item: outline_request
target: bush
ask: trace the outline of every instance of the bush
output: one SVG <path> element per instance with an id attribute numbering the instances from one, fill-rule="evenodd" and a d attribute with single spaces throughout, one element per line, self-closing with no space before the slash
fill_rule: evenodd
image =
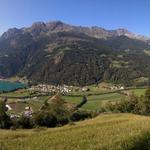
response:
<path id="1" fill-rule="evenodd" d="M 21 128 L 23 128 L 28 129 L 33 128 L 33 123 L 32 118 L 28 117 L 22 115 L 18 120 L 17 125 L 18 126 Z"/>
<path id="2" fill-rule="evenodd" d="M 103 107 L 100 109 L 106 112 L 107 111 L 116 112 L 127 113 L 131 113 L 145 115 L 150 115 L 150 90 L 148 89 L 145 93 L 145 95 L 140 97 L 135 97 L 137 96 L 132 95 L 126 99 L 120 101 L 115 103 L 116 104 L 114 104 L 110 102 L 109 102 Z"/>
<path id="3" fill-rule="evenodd" d="M 34 116 L 33 121 L 34 119 L 34 125 L 37 126 L 38 125 L 39 126 L 54 127 L 57 125 L 57 118 L 51 113 L 47 111 L 41 111 L 37 112 Z"/>
<path id="4" fill-rule="evenodd" d="M 5 105 L 7 105 L 5 103 L 7 102 L 0 100 L 0 128 L 5 129 L 11 128 L 9 127 L 13 124 L 12 123 L 9 116 L 8 116 L 6 112 L 7 112 L 7 109 Z"/>
<path id="5" fill-rule="evenodd" d="M 76 121 L 83 120 L 87 118 L 91 118 L 92 116 L 92 114 L 90 112 L 81 110 L 78 110 L 76 111 L 71 115 L 70 120 L 72 121 Z"/>

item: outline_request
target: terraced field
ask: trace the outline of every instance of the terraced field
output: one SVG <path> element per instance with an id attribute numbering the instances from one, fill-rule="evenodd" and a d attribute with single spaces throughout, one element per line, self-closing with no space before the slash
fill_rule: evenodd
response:
<path id="1" fill-rule="evenodd" d="M 43 149 L 52 150 L 92 150 L 142 150 L 140 149 L 147 150 L 150 146 L 148 141 L 150 140 L 150 117 L 141 116 L 129 114 L 104 114 L 92 119 L 87 120 L 80 122 L 78 122 L 73 125 L 69 125 L 62 127 L 49 129 L 45 128 L 29 130 L 18 130 L 14 131 L 4 130 L 0 130 L 0 150 L 21 150 L 23 149 L 28 150 L 45 150 Z"/>

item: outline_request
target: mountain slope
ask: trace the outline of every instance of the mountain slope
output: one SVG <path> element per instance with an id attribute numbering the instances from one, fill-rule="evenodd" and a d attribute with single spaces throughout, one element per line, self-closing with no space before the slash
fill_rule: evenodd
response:
<path id="1" fill-rule="evenodd" d="M 98 149 L 113 150 L 142 150 L 140 149 L 148 150 L 150 147 L 149 143 L 150 137 L 150 131 L 149 133 L 150 125 L 150 118 L 148 117 L 129 114 L 108 114 L 106 115 L 101 115 L 95 118 L 76 123 L 72 126 L 70 125 L 53 129 L 42 129 L 30 130 L 22 131 L 24 130 L 12 131 L 6 131 L 4 130 L 0 132 L 0 142 L 1 148 L 6 150 L 9 149 L 13 149 L 17 150 L 24 149 L 36 150 L 45 149 L 50 149 L 73 150 L 88 150 L 86 149 L 94 150 Z"/>
<path id="2" fill-rule="evenodd" d="M 37 23 L 28 28 L 16 29 L 17 28 L 10 29 L 1 36 L 0 41 L 0 76 L 4 77 L 8 77 L 16 75 L 25 76 L 33 82 L 57 84 L 84 85 L 96 83 L 104 80 L 127 85 L 134 84 L 134 80 L 143 77 L 149 80 L 150 74 L 150 61 L 148 53 L 150 49 L 149 43 L 145 40 L 141 40 L 135 35 L 124 29 L 112 30 L 107 30 L 97 27 L 79 27 L 68 25 L 58 21 L 59 22 Z"/>

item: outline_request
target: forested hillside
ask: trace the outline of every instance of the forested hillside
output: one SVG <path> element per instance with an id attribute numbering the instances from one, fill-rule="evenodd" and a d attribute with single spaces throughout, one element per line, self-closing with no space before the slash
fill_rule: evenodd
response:
<path id="1" fill-rule="evenodd" d="M 34 23 L 31 27 L 18 29 L 16 28 L 10 29 L 0 37 L 0 76 L 5 78 L 13 76 L 25 76 L 34 83 L 66 84 L 71 85 L 86 85 L 100 82 L 101 81 L 105 81 L 127 85 L 148 85 L 150 78 L 150 54 L 149 56 L 150 46 L 147 40 L 136 36 L 125 29 L 111 30 L 107 30 L 97 27 L 80 27 L 68 25 L 58 21 L 59 22 L 41 23 Z"/>

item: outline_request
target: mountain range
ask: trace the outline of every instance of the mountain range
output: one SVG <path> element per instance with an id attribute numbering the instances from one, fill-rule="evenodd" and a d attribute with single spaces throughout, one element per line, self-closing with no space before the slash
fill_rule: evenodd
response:
<path id="1" fill-rule="evenodd" d="M 33 83 L 45 83 L 59 85 L 57 84 L 80 85 L 86 85 L 98 83 L 103 81 L 118 84 L 122 84 L 127 86 L 134 85 L 148 85 L 150 82 L 150 38 L 143 36 L 137 35 L 125 29 L 107 30 L 96 26 L 92 27 L 86 27 L 69 25 L 59 21 L 45 23 L 41 22 L 34 23 L 31 27 L 18 29 L 14 28 L 7 30 L 0 38 L 0 77 L 6 78 L 14 76 L 27 77 L 27 79 Z"/>

